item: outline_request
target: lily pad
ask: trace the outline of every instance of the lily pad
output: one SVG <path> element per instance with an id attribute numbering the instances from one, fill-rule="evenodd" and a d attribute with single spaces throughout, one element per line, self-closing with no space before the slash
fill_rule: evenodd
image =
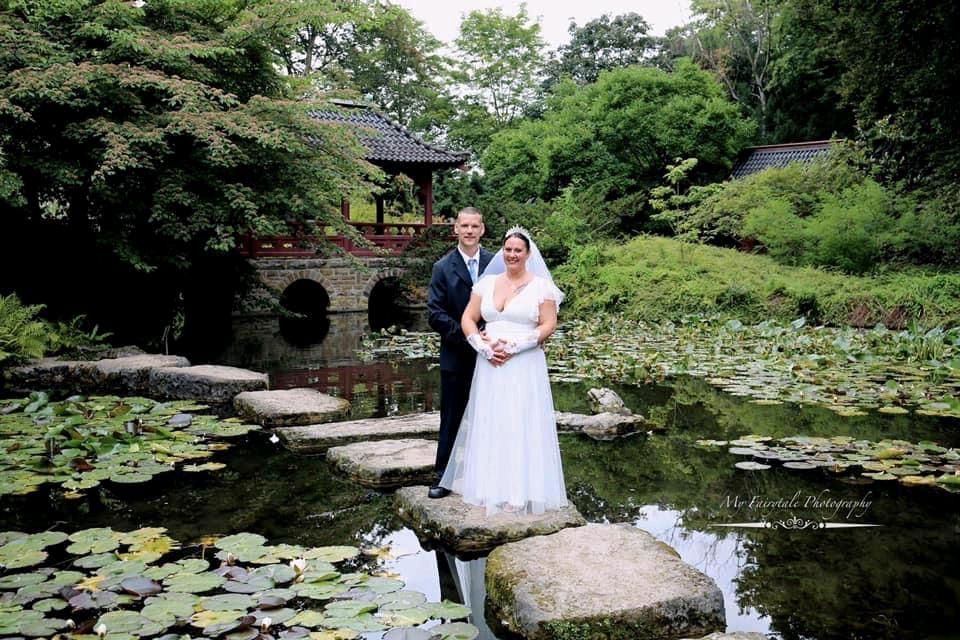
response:
<path id="1" fill-rule="evenodd" d="M 430 630 L 414 627 L 406 627 L 404 628 L 397 628 L 391 629 L 384 634 L 382 640 L 434 640 L 439 637 Z"/>
<path id="2" fill-rule="evenodd" d="M 377 603 L 352 600 L 343 600 L 339 601 L 334 601 L 327 604 L 324 611 L 329 617 L 336 617 L 345 618 L 358 616 L 365 613 L 371 613 L 377 611 L 378 607 Z"/>
<path id="3" fill-rule="evenodd" d="M 67 548 L 67 552 L 78 555 L 100 554 L 116 550 L 120 545 L 119 535 L 109 528 L 93 528 L 79 531 L 68 536 L 71 543 Z"/>
<path id="4" fill-rule="evenodd" d="M 153 580 L 140 576 L 127 578 L 120 582 L 120 587 L 125 591 L 140 597 L 152 595 L 159 593 L 163 590 L 162 586 Z"/>
<path id="5" fill-rule="evenodd" d="M 424 605 L 430 612 L 432 618 L 443 620 L 456 620 L 465 618 L 471 614 L 470 609 L 464 605 L 446 600 L 439 603 L 428 603 Z"/>
<path id="6" fill-rule="evenodd" d="M 809 462 L 797 461 L 789 461 L 782 464 L 785 468 L 797 470 L 809 470 L 818 468 L 817 464 Z"/>
<path id="7" fill-rule="evenodd" d="M 192 599 L 186 600 L 173 597 L 180 594 L 173 593 L 162 597 L 150 598 L 140 612 L 145 617 L 159 624 L 165 628 L 175 626 L 179 620 L 188 620 L 194 613 L 194 606 Z"/>
<path id="8" fill-rule="evenodd" d="M 299 597 L 322 601 L 342 595 L 348 591 L 349 587 L 343 584 L 326 582 L 321 583 L 297 584 L 292 587 Z"/>
<path id="9" fill-rule="evenodd" d="M 127 633 L 141 637 L 160 634 L 164 629 L 159 624 L 134 611 L 119 610 L 105 613 L 97 620 L 97 626 L 103 624 L 112 633 Z"/>
<path id="10" fill-rule="evenodd" d="M 440 636 L 442 640 L 473 640 L 479 636 L 479 629 L 472 624 L 459 622 L 438 625 L 430 629 L 431 632 Z"/>
<path id="11" fill-rule="evenodd" d="M 756 471 L 767 470 L 771 468 L 771 466 L 766 464 L 750 461 L 742 461 L 744 462 L 739 462 L 734 465 L 737 468 L 743 470 Z"/>
<path id="12" fill-rule="evenodd" d="M 16 574 L 12 574 L 0 577 L 0 590 L 15 590 L 27 585 L 36 584 L 46 581 L 49 576 L 44 573 L 20 573 Z"/>
<path id="13" fill-rule="evenodd" d="M 176 574 L 165 579 L 163 584 L 169 591 L 193 593 L 203 593 L 217 588 L 225 584 L 225 580 L 221 577 L 212 573 L 205 573 L 201 574 Z"/>
<path id="14" fill-rule="evenodd" d="M 255 598 L 246 594 L 230 593 L 201 598 L 200 605 L 203 609 L 214 611 L 233 610 L 246 610 L 255 607 L 257 603 Z"/>
<path id="15" fill-rule="evenodd" d="M 292 618 L 287 621 L 287 624 L 291 626 L 298 625 L 306 627 L 315 628 L 320 626 L 325 617 L 323 613 L 312 610 L 305 610 L 298 613 Z"/>
<path id="16" fill-rule="evenodd" d="M 302 556 L 306 559 L 311 559 L 334 563 L 349 559 L 354 558 L 360 555 L 360 551 L 357 547 L 345 546 L 328 546 L 324 547 L 312 548 L 306 551 Z"/>
<path id="17" fill-rule="evenodd" d="M 375 601 L 381 611 L 388 611 L 408 609 L 426 603 L 426 596 L 422 593 L 411 591 L 396 591 L 379 596 Z"/>
<path id="18" fill-rule="evenodd" d="M 325 618 L 321 625 L 328 629 L 351 629 L 362 633 L 382 631 L 387 628 L 380 621 L 369 613 L 365 613 L 354 617 L 333 617 Z"/>
<path id="19" fill-rule="evenodd" d="M 202 629 L 206 635 L 218 635 L 223 632 L 233 628 L 239 624 L 240 619 L 246 615 L 246 611 L 236 610 L 203 610 L 193 614 L 190 620 L 192 626 Z"/>

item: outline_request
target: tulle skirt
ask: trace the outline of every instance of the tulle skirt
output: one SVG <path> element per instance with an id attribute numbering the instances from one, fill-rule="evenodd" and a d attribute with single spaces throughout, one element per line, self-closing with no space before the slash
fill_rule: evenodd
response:
<path id="1" fill-rule="evenodd" d="M 567 502 L 555 421 L 554 408 L 544 352 L 538 348 L 515 354 L 504 366 L 496 367 L 478 357 L 468 402 L 450 459 L 440 484 L 458 494 L 468 503 L 485 507 L 488 516 L 503 511 L 537 514 L 566 506 Z M 487 334 L 497 338 L 497 329 L 504 335 L 504 327 L 487 326 Z"/>

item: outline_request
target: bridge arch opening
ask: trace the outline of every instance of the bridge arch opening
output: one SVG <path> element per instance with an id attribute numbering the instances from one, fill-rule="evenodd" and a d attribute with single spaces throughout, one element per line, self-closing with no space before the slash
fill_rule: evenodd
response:
<path id="1" fill-rule="evenodd" d="M 393 326 L 407 326 L 410 322 L 412 315 L 410 311 L 406 306 L 406 298 L 399 278 L 395 276 L 388 276 L 377 282 L 371 290 L 368 299 L 368 317 L 370 328 L 375 331 Z"/>
<path id="2" fill-rule="evenodd" d="M 279 302 L 282 307 L 296 315 L 282 316 L 279 321 L 281 334 L 290 343 L 297 346 L 307 346 L 322 342 L 329 331 L 330 322 L 327 316 L 330 305 L 330 298 L 325 288 L 315 280 L 301 279 L 293 282 L 282 292 Z"/>

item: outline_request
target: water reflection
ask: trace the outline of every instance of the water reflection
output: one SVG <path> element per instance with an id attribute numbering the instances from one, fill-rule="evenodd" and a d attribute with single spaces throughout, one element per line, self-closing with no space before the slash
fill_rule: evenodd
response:
<path id="1" fill-rule="evenodd" d="M 470 622 L 479 628 L 479 640 L 496 640 L 496 636 L 488 625 L 486 619 L 486 594 L 485 583 L 486 557 L 477 558 L 472 560 L 463 560 L 448 552 L 442 552 L 442 557 L 453 580 L 457 592 L 449 598 L 461 602 L 471 610 Z"/>
<path id="2" fill-rule="evenodd" d="M 714 579 L 722 591 L 728 631 L 744 631 L 769 632 L 771 623 L 770 618 L 761 614 L 751 606 L 741 608 L 738 604 L 736 585 L 738 578 L 748 561 L 743 538 L 735 534 L 722 538 L 714 534 L 683 527 L 683 513 L 655 505 L 645 505 L 639 509 L 634 524 L 669 545 L 680 554 L 681 559 Z"/>
<path id="3" fill-rule="evenodd" d="M 427 328 L 423 312 L 393 308 L 391 312 L 333 314 L 325 317 L 296 319 L 267 316 L 236 318 L 234 322 L 234 341 L 216 360 L 220 364 L 242 367 L 268 373 L 271 389 L 311 388 L 352 401 L 351 418 L 378 417 L 433 410 L 438 406 L 439 375 L 424 361 L 401 363 L 363 361 L 357 356 L 364 336 L 377 326 L 398 326 L 412 330 Z"/>

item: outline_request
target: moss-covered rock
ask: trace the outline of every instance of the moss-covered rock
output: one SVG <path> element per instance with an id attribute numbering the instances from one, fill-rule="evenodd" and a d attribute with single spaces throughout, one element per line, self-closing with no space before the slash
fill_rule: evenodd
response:
<path id="1" fill-rule="evenodd" d="M 504 545 L 494 550 L 487 559 L 486 584 L 489 602 L 498 619 L 510 630 L 532 640 L 571 640 L 603 637 L 612 640 L 646 640 L 697 637 L 726 628 L 722 592 L 712 579 L 682 561 L 665 545 L 648 533 L 629 525 L 587 525 Z"/>

